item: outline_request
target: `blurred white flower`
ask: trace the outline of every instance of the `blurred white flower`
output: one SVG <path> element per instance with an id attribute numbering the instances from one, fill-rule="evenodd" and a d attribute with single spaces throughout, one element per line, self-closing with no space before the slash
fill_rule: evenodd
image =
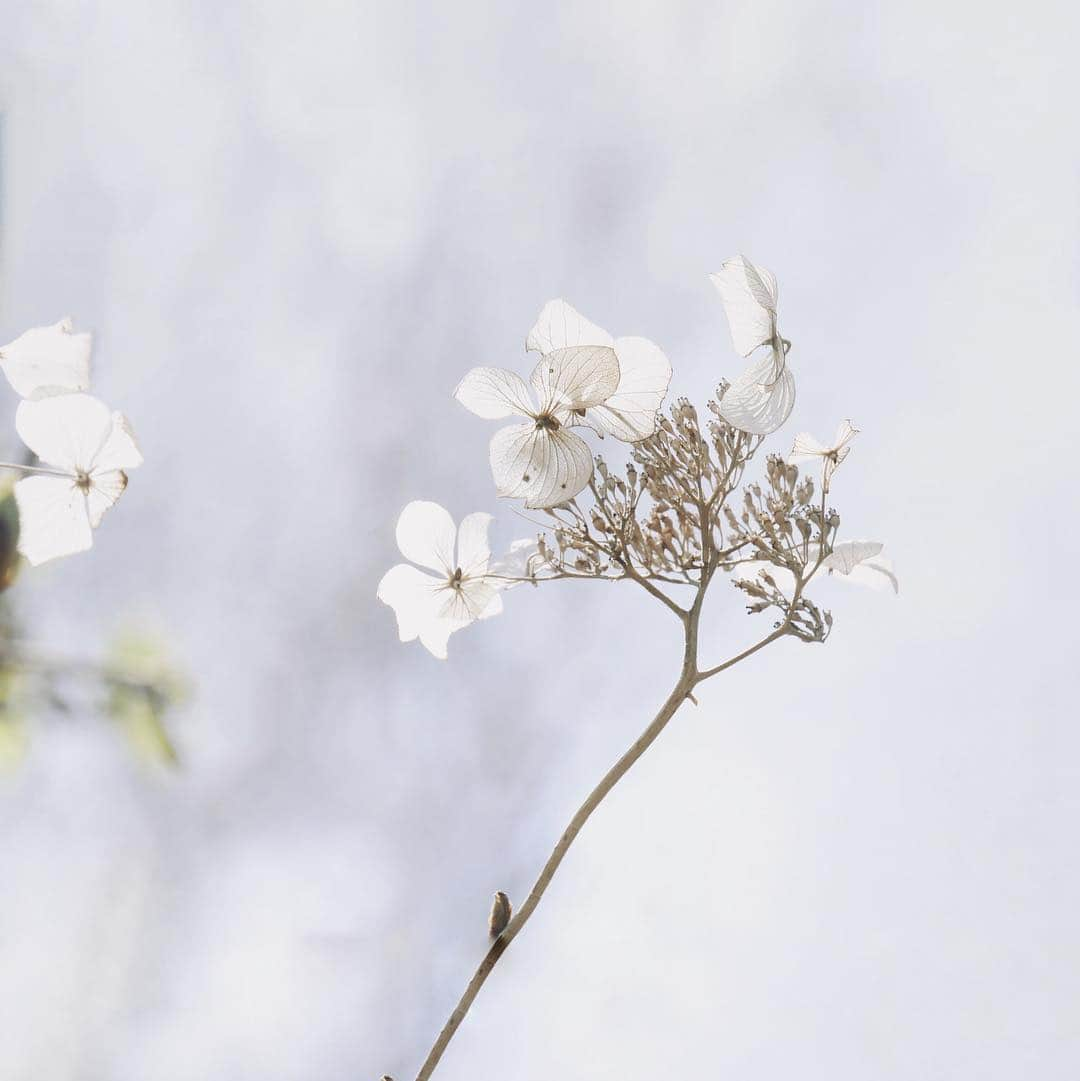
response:
<path id="1" fill-rule="evenodd" d="M 720 271 L 710 276 L 720 295 L 728 321 L 734 346 L 739 354 L 746 357 L 762 346 L 768 346 L 768 352 L 754 362 L 732 382 L 720 402 L 720 413 L 735 428 L 757 435 L 770 434 L 784 423 L 792 410 L 795 398 L 794 379 L 786 364 L 786 354 L 790 344 L 780 336 L 777 324 L 778 285 L 775 276 L 764 268 L 758 267 L 741 255 L 724 262 Z"/>
<path id="2" fill-rule="evenodd" d="M 809 433 L 800 433 L 795 438 L 791 452 L 787 459 L 789 463 L 798 463 L 820 458 L 823 464 L 823 487 L 828 490 L 832 476 L 838 466 L 846 457 L 852 448 L 848 445 L 858 432 L 848 419 L 840 423 L 832 444 L 828 446 L 823 445 Z"/>
<path id="3" fill-rule="evenodd" d="M 127 419 L 90 395 L 70 393 L 21 402 L 16 413 L 16 428 L 24 443 L 50 468 L 34 467 L 34 475 L 19 480 L 13 488 L 19 512 L 19 551 L 34 565 L 92 547 L 92 532 L 99 524 L 106 510 L 115 503 L 127 485 L 126 471 L 141 464 L 144 460 Z"/>
<path id="4" fill-rule="evenodd" d="M 898 582 L 891 561 L 882 554 L 884 546 L 880 542 L 860 541 L 848 541 L 835 545 L 832 551 L 821 564 L 830 574 L 842 580 L 868 586 L 875 589 L 884 589 L 891 585 L 894 593 L 898 593 Z"/>
<path id="5" fill-rule="evenodd" d="M 516 539 L 511 543 L 508 553 L 491 564 L 490 573 L 502 579 L 501 588 L 510 588 L 525 581 L 536 586 L 538 570 L 548 564 L 548 560 L 540 550 L 538 542 L 535 538 Z"/>
<path id="6" fill-rule="evenodd" d="M 0 366 L 12 387 L 22 398 L 33 398 L 53 393 L 85 391 L 89 386 L 89 362 L 92 341 L 89 333 L 74 333 L 70 318 L 66 318 L 53 325 L 30 329 L 12 342 L 0 348 Z"/>
<path id="7" fill-rule="evenodd" d="M 448 511 L 434 502 L 412 501 L 403 509 L 395 529 L 399 549 L 406 558 L 437 573 L 431 576 L 408 564 L 399 564 L 390 569 L 380 581 L 376 596 L 395 611 L 401 642 L 417 639 L 437 658 L 446 659 L 449 635 L 474 621 L 496 615 L 503 610 L 498 583 L 488 577 L 490 554 L 487 536 L 492 515 L 480 512 L 466 516 L 457 529 Z"/>
<path id="8" fill-rule="evenodd" d="M 668 389 L 672 373 L 671 365 L 659 347 L 647 339 L 633 336 L 616 339 L 586 319 L 564 300 L 556 299 L 546 304 L 526 340 L 526 349 L 546 356 L 563 349 L 576 346 L 601 346 L 614 350 L 620 370 L 619 381 L 614 393 L 600 404 L 588 407 L 572 423 L 581 423 L 594 429 L 601 437 L 608 435 L 625 442 L 635 442 L 650 436 L 656 431 L 658 413 Z"/>
<path id="9" fill-rule="evenodd" d="M 499 429 L 491 440 L 488 457 L 499 496 L 524 499 L 527 508 L 548 508 L 573 499 L 588 483 L 593 471 L 593 458 L 587 443 L 568 427 L 581 419 L 590 408 L 601 405 L 616 391 L 621 373 L 615 351 L 610 347 L 589 345 L 557 349 L 541 358 L 532 372 L 531 382 L 537 401 L 521 376 L 502 369 L 481 367 L 469 370 L 453 394 L 471 412 L 485 419 L 498 419 L 515 415 L 528 418 L 529 423 Z"/>

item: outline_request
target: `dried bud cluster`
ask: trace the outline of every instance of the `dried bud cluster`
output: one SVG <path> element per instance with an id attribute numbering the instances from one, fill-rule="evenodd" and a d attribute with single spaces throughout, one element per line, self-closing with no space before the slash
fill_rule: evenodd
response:
<path id="1" fill-rule="evenodd" d="M 590 486 L 592 505 L 579 498 L 545 511 L 552 523 L 550 541 L 541 535 L 531 573 L 538 577 L 631 577 L 695 585 L 708 581 L 716 570 L 758 572 L 762 565 L 775 565 L 799 580 L 830 549 L 840 518 L 815 499 L 815 481 L 775 454 L 767 457 L 764 482 L 748 485 L 741 500 L 731 500 L 763 438 L 734 428 L 723 419 L 719 408 L 726 386 L 720 386 L 717 399 L 707 402 L 709 418 L 704 427 L 695 407 L 684 397 L 673 403 L 669 417 L 659 416 L 655 434 L 633 445 L 632 457 L 620 476 L 599 456 Z M 774 607 L 783 612 L 793 634 L 807 641 L 824 641 L 832 619 L 806 598 L 786 596 L 769 574 L 734 581 L 751 599 L 751 613 Z"/>

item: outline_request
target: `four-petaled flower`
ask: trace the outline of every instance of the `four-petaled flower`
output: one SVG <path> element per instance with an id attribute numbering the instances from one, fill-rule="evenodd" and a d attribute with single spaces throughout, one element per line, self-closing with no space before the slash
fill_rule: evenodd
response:
<path id="1" fill-rule="evenodd" d="M 734 347 L 741 356 L 747 357 L 763 345 L 769 349 L 730 384 L 719 404 L 721 416 L 733 427 L 752 434 L 765 435 L 775 431 L 785 422 L 793 407 L 795 398 L 794 378 L 786 363 L 786 356 L 790 343 L 781 337 L 777 325 L 778 286 L 774 274 L 739 255 L 724 262 L 720 271 L 710 276 L 719 293 L 728 320 Z"/>
<path id="2" fill-rule="evenodd" d="M 526 349 L 547 356 L 558 350 L 576 346 L 598 346 L 614 349 L 619 367 L 619 380 L 615 391 L 601 404 L 586 408 L 580 416 L 580 422 L 592 428 L 602 437 L 608 435 L 625 442 L 636 442 L 653 435 L 657 426 L 657 415 L 668 389 L 672 374 L 670 362 L 660 348 L 650 340 L 634 336 L 613 339 L 611 335 L 585 318 L 564 300 L 556 299 L 546 303 L 526 340 Z"/>
<path id="3" fill-rule="evenodd" d="M 820 458 L 823 464 L 823 487 L 827 492 L 833 474 L 838 466 L 846 457 L 852 448 L 848 445 L 858 432 L 848 419 L 839 424 L 833 443 L 829 446 L 825 446 L 809 433 L 800 433 L 795 437 L 792 450 L 787 459 L 789 463 L 798 463 Z"/>
<path id="4" fill-rule="evenodd" d="M 50 468 L 37 468 L 34 475 L 19 480 L 14 487 L 20 522 L 18 549 L 33 565 L 91 548 L 94 533 L 106 510 L 115 504 L 127 485 L 126 471 L 141 464 L 143 458 L 125 415 L 112 411 L 102 402 L 88 394 L 70 393 L 21 402 L 16 413 L 16 428 L 24 443 Z"/>
<path id="5" fill-rule="evenodd" d="M 12 387 L 22 398 L 31 398 L 50 393 L 85 391 L 89 386 L 89 361 L 92 343 L 90 333 L 74 333 L 71 320 L 66 318 L 53 325 L 29 329 L 11 343 L 0 348 L 0 366 Z"/>
<path id="6" fill-rule="evenodd" d="M 404 508 L 397 523 L 396 540 L 404 557 L 437 573 L 432 576 L 407 563 L 393 566 L 380 581 L 376 596 L 395 610 L 401 642 L 418 639 L 437 658 L 446 660 L 449 635 L 474 621 L 496 615 L 503 610 L 497 581 L 487 577 L 490 559 L 487 535 L 492 516 L 481 511 L 466 516 L 457 529 L 449 513 L 435 502 L 413 501 Z"/>

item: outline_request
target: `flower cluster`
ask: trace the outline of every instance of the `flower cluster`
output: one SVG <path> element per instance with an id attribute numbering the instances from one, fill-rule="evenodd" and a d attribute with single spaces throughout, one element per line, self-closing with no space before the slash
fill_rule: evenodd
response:
<path id="1" fill-rule="evenodd" d="M 877 542 L 836 542 L 840 516 L 826 502 L 836 468 L 845 460 L 858 429 L 844 420 L 830 446 L 801 432 L 787 457 L 768 455 L 763 483 L 750 484 L 736 500 L 746 467 L 768 437 L 788 419 L 795 401 L 795 381 L 787 360 L 791 344 L 778 330 L 778 285 L 771 272 L 740 256 L 726 261 L 712 279 L 720 295 L 736 351 L 751 363 L 732 383 L 722 382 L 703 416 L 683 397 L 662 414 L 672 369 L 663 352 L 646 338 L 610 336 L 561 299 L 548 302 L 526 339 L 526 351 L 540 354 L 527 381 L 517 372 L 487 366 L 470 370 L 453 393 L 459 402 L 482 419 L 522 418 L 494 433 L 488 459 L 498 496 L 519 500 L 546 519 L 545 530 L 534 539 L 515 541 L 506 557 L 493 565 L 486 538 L 490 515 L 473 513 L 462 522 L 455 555 L 453 521 L 436 503 L 410 503 L 398 523 L 398 543 L 404 556 L 438 573 L 433 577 L 402 563 L 385 574 L 377 596 L 395 609 L 402 641 L 418 638 L 435 656 L 444 657 L 450 633 L 502 610 L 500 591 L 517 583 L 579 578 L 634 579 L 678 613 L 686 614 L 664 587 L 689 586 L 703 593 L 716 571 L 730 573 L 733 584 L 747 594 L 751 613 L 776 608 L 784 614 L 776 626 L 806 641 L 824 641 L 833 621 L 803 591 L 815 574 L 896 586 L 896 579 Z M 631 445 L 628 461 L 619 471 L 589 449 L 580 429 Z M 796 463 L 820 462 L 820 497 L 813 476 L 800 474 Z"/>
<path id="2" fill-rule="evenodd" d="M 13 486 L 18 512 L 18 550 L 32 565 L 91 548 L 94 530 L 127 487 L 127 472 L 144 461 L 127 418 L 88 393 L 91 335 L 74 332 L 69 319 L 51 326 L 31 329 L 0 349 L 0 367 L 21 400 L 16 412 L 15 425 L 20 438 L 39 463 L 0 463 L 4 467 L 26 474 Z"/>

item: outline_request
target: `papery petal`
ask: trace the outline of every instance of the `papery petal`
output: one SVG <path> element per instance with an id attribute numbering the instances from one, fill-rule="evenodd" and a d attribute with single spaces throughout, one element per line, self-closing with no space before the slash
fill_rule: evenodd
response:
<path id="1" fill-rule="evenodd" d="M 639 337 L 625 337 L 617 340 L 615 348 L 620 370 L 620 377 L 616 391 L 601 404 L 586 410 L 584 422 L 602 435 L 607 434 L 625 442 L 635 442 L 653 435 L 657 425 L 657 415 L 668 389 L 672 373 L 670 362 L 660 348 L 650 341 Z"/>
<path id="2" fill-rule="evenodd" d="M 455 567 L 461 569 L 465 577 L 481 576 L 486 572 L 490 558 L 490 549 L 488 541 L 488 531 L 494 516 L 484 512 L 475 512 L 464 517 L 458 529 L 457 540 L 457 553 Z"/>
<path id="3" fill-rule="evenodd" d="M 883 550 L 883 544 L 876 542 L 854 540 L 836 544 L 831 553 L 824 559 L 822 566 L 846 575 L 857 565 L 867 559 L 877 555 Z"/>
<path id="4" fill-rule="evenodd" d="M 541 412 L 559 411 L 561 414 L 601 404 L 617 390 L 620 377 L 620 366 L 615 350 L 607 346 L 586 345 L 559 349 L 542 357 L 533 370 L 531 382 L 541 402 Z"/>
<path id="5" fill-rule="evenodd" d="M 587 445 L 577 435 L 562 428 L 554 430 L 536 428 L 534 424 L 507 427 L 496 433 L 491 442 L 489 456 L 494 479 L 499 496 L 524 499 L 526 507 L 535 509 L 553 506 L 573 498 L 587 485 L 593 469 L 592 455 Z"/>
<path id="6" fill-rule="evenodd" d="M 129 421 L 123 413 L 116 411 L 112 413 L 112 428 L 104 443 L 95 455 L 91 464 L 90 472 L 124 470 L 135 468 L 142 464 L 144 459 Z"/>
<path id="7" fill-rule="evenodd" d="M 70 319 L 64 319 L 54 325 L 30 329 L 12 342 L 0 349 L 0 365 L 12 386 L 20 396 L 27 398 L 49 391 L 73 392 L 86 390 L 89 385 L 89 362 L 92 342 L 90 333 L 74 333 Z"/>
<path id="8" fill-rule="evenodd" d="M 64 477 L 33 476 L 20 479 L 13 488 L 19 513 L 19 531 L 18 550 L 35 566 L 55 558 L 86 550 L 92 547 L 92 531 L 86 496 L 73 480 Z"/>
<path id="9" fill-rule="evenodd" d="M 498 368 L 476 367 L 468 372 L 454 391 L 454 397 L 476 415 L 486 419 L 501 419 L 511 415 L 532 416 L 537 412 L 528 387 L 522 377 L 513 372 Z"/>
<path id="10" fill-rule="evenodd" d="M 377 588 L 377 598 L 392 608 L 396 616 L 400 641 L 405 642 L 415 639 L 423 628 L 437 618 L 445 599 L 441 592 L 446 582 L 425 574 L 416 568 L 407 564 L 397 564 L 384 574 Z"/>
<path id="11" fill-rule="evenodd" d="M 508 581 L 503 579 L 512 579 L 527 580 L 534 579 L 537 565 L 540 561 L 539 547 L 537 541 L 532 538 L 515 539 L 511 544 L 508 553 L 489 566 L 489 574 L 497 577 L 489 580 L 499 589 L 508 589 L 522 583 L 519 581 Z"/>
<path id="12" fill-rule="evenodd" d="M 778 291 L 776 279 L 768 270 L 758 267 L 740 255 L 723 263 L 720 271 L 709 276 L 719 293 L 728 321 L 734 347 L 740 355 L 746 356 L 761 345 L 772 340 L 776 335 L 776 322 Z"/>
<path id="13" fill-rule="evenodd" d="M 86 494 L 86 503 L 91 525 L 96 528 L 100 523 L 105 512 L 115 504 L 127 486 L 128 480 L 126 474 L 121 469 L 103 472 L 95 472 L 92 476 L 89 490 Z"/>
<path id="14" fill-rule="evenodd" d="M 795 437 L 791 451 L 786 458 L 789 463 L 804 462 L 827 454 L 829 449 L 812 435 L 803 431 Z"/>
<path id="15" fill-rule="evenodd" d="M 766 435 L 778 429 L 789 416 L 795 401 L 794 377 L 783 361 L 770 352 L 751 364 L 731 385 L 724 394 L 719 403 L 720 414 L 731 426 L 751 434 Z"/>
<path id="16" fill-rule="evenodd" d="M 858 433 L 859 429 L 855 428 L 849 419 L 845 419 L 839 425 L 834 439 L 833 446 L 834 449 L 844 448 Z"/>
<path id="17" fill-rule="evenodd" d="M 454 553 L 456 529 L 449 512 L 436 503 L 425 501 L 412 501 L 401 512 L 396 528 L 396 537 L 399 549 L 406 558 L 420 565 L 439 572 L 448 579 L 454 572 Z"/>
<path id="18" fill-rule="evenodd" d="M 447 646 L 450 635 L 468 625 L 471 620 L 460 621 L 447 618 L 436 618 L 423 625 L 418 632 L 418 636 L 421 642 L 435 658 L 442 660 L 447 659 Z"/>
<path id="19" fill-rule="evenodd" d="M 448 590 L 448 595 L 444 600 L 439 612 L 440 617 L 464 624 L 496 615 L 502 611 L 502 603 L 498 590 L 495 585 L 482 579 L 463 582 L 461 588 Z"/>
<path id="20" fill-rule="evenodd" d="M 614 342 L 608 333 L 585 318 L 564 300 L 558 299 L 547 302 L 526 339 L 526 350 L 539 352 L 546 355 L 558 349 L 582 345 L 598 345 L 612 347 Z"/>
<path id="21" fill-rule="evenodd" d="M 867 586 L 876 590 L 885 589 L 891 587 L 895 595 L 899 593 L 898 580 L 890 560 L 883 556 L 877 556 L 866 560 L 853 569 L 851 573 L 843 579 Z"/>
<path id="22" fill-rule="evenodd" d="M 107 406 L 96 398 L 86 394 L 72 393 L 21 402 L 16 412 L 16 428 L 24 443 L 44 462 L 72 473 L 89 472 L 96 456 L 114 433 L 114 419 Z"/>

